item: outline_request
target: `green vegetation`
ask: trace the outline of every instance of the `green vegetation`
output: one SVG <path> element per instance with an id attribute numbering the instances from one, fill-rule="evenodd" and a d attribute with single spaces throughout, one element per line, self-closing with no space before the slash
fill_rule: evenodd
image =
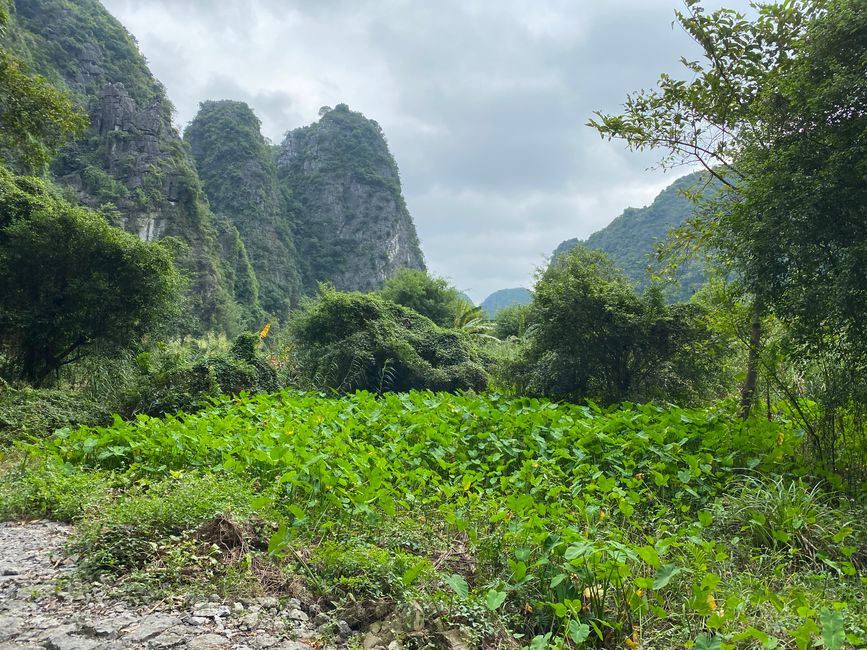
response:
<path id="1" fill-rule="evenodd" d="M 178 280 L 169 251 L 157 244 L 150 244 L 109 225 L 101 215 L 74 207 L 52 194 L 47 186 L 35 178 L 13 176 L 0 166 L 0 349 L 6 356 L 4 374 L 39 385 L 63 366 L 76 360 L 87 346 L 99 346 L 108 351 L 124 348 L 154 329 L 170 314 L 176 301 Z"/>
<path id="2" fill-rule="evenodd" d="M 186 135 L 217 217 L 211 214 L 189 152 L 170 125 L 170 109 L 126 32 L 93 1 L 21 0 L 8 18 L 0 1 L 0 121 L 12 125 L 0 145 L 0 519 L 46 517 L 75 523 L 76 580 L 118 586 L 125 597 L 268 593 L 294 596 L 373 636 L 374 645 L 408 648 L 648 648 L 840 650 L 867 646 L 867 509 L 867 347 L 864 70 L 865 14 L 855 0 L 807 1 L 758 8 L 758 21 L 724 9 L 707 15 L 695 0 L 677 18 L 705 51 L 706 63 L 685 61 L 691 82 L 663 77 L 657 90 L 629 96 L 623 115 L 598 115 L 591 126 L 636 148 L 663 147 L 666 163 L 701 162 L 715 181 L 687 220 L 683 178 L 643 212 L 628 212 L 595 242 L 628 230 L 636 236 L 621 272 L 607 254 L 580 245 L 558 255 L 539 278 L 528 304 L 504 307 L 490 321 L 443 280 L 425 274 L 393 160 L 378 125 L 341 104 L 270 150 L 249 107 L 237 102 L 207 102 Z M 688 303 L 668 304 L 659 285 L 629 282 L 664 224 L 679 227 L 659 255 L 675 262 L 691 252 L 716 265 L 708 282 Z M 80 125 L 71 97 L 90 108 L 89 134 L 63 146 L 50 167 L 60 183 L 11 171 L 41 165 Z M 343 288 L 356 279 L 375 293 L 342 292 L 320 279 Z M 39 70 L 71 95 L 62 95 L 26 70 Z M 386 239 L 404 252 L 386 255 L 375 244 Z"/>
<path id="3" fill-rule="evenodd" d="M 301 590 L 362 628 L 372 621 L 390 620 L 391 629 L 409 648 L 420 648 L 454 626 L 473 647 L 523 645 L 533 647 L 622 647 L 626 639 L 646 647 L 682 647 L 691 642 L 735 649 L 752 642 L 803 648 L 837 628 L 855 646 L 864 638 L 867 617 L 857 573 L 865 558 L 863 516 L 836 494 L 811 487 L 795 457 L 801 434 L 787 421 L 739 420 L 716 410 L 635 405 L 605 410 L 533 400 L 414 392 L 377 397 L 364 392 L 339 399 L 285 392 L 223 401 L 197 414 L 119 421 L 107 428 L 64 429 L 51 439 L 24 449 L 28 459 L 0 480 L 2 516 L 39 513 L 81 522 L 75 544 L 86 559 L 82 569 L 90 578 L 110 574 L 130 588 L 196 589 L 189 581 L 203 577 L 205 588 L 254 589 L 274 580 L 295 594 Z M 406 631 L 389 616 L 417 610 L 422 625 Z M 217 525 L 234 541 L 215 550 L 209 545 Z"/>
<path id="4" fill-rule="evenodd" d="M 723 188 L 673 239 L 670 250 L 712 251 L 725 274 L 735 276 L 734 286 L 749 313 L 748 357 L 741 395 L 741 412 L 745 415 L 755 406 L 759 374 L 783 394 L 809 434 L 813 455 L 827 470 L 840 471 L 842 457 L 848 457 L 846 471 L 864 477 L 866 438 L 864 409 L 867 338 L 865 300 L 867 221 L 864 175 L 867 85 L 864 80 L 864 44 L 867 39 L 867 16 L 858 0 L 808 1 L 762 6 L 756 21 L 728 9 L 707 14 L 696 0 L 690 0 L 677 20 L 703 49 L 703 61 L 684 62 L 691 75 L 688 83 L 663 75 L 656 89 L 630 95 L 621 115 L 599 115 L 588 123 L 606 137 L 623 139 L 633 149 L 658 148 L 664 152 L 663 164 L 701 163 Z"/>
<path id="5" fill-rule="evenodd" d="M 401 268 L 425 269 L 415 229 L 401 193 L 399 172 L 379 124 L 339 103 L 335 108 L 322 107 L 319 122 L 289 132 L 277 152 L 278 179 L 287 209 L 287 218 L 293 225 L 299 255 L 304 291 L 309 294 L 314 294 L 320 282 L 329 282 L 341 290 L 373 291 L 381 288 L 383 281 Z M 396 242 L 397 250 L 387 252 L 381 247 L 385 240 Z"/>
<path id="6" fill-rule="evenodd" d="M 573 239 L 562 242 L 553 253 L 553 259 L 580 245 L 592 250 L 600 250 L 610 255 L 616 264 L 641 291 L 652 284 L 651 270 L 655 265 L 658 247 L 665 244 L 670 230 L 683 226 L 698 210 L 702 200 L 710 198 L 719 187 L 707 173 L 698 172 L 681 177 L 655 197 L 651 205 L 640 208 L 628 208 L 604 228 L 592 234 L 584 241 Z M 675 302 L 686 302 L 708 279 L 703 263 L 698 260 L 687 260 L 674 271 L 674 283 L 665 289 L 666 299 Z"/>
<path id="7" fill-rule="evenodd" d="M 232 101 L 208 101 L 201 104 L 199 112 L 183 134 L 188 142 L 212 210 L 226 217 L 237 230 L 247 252 L 259 286 L 259 296 L 264 310 L 284 319 L 292 305 L 297 303 L 300 297 L 301 282 L 298 267 L 298 261 L 286 207 L 277 188 L 276 169 L 269 146 L 260 132 L 260 122 L 245 103 Z"/>
<path id="8" fill-rule="evenodd" d="M 690 403 L 712 399 L 717 391 L 724 394 L 726 383 L 719 364 L 728 351 L 706 326 L 701 309 L 695 305 L 666 305 L 659 291 L 650 289 L 640 298 L 607 256 L 580 246 L 554 260 L 536 285 L 534 300 L 526 316 L 533 324 L 522 358 L 507 366 L 506 373 L 521 383 L 523 392 L 570 400 L 594 399 L 606 403 L 660 399 Z"/>
<path id="9" fill-rule="evenodd" d="M 313 386 L 345 392 L 361 389 L 379 392 L 417 389 L 448 390 L 486 389 L 488 381 L 483 353 L 477 349 L 469 335 L 460 331 L 441 328 L 425 316 L 372 294 L 342 293 L 324 288 L 321 295 L 295 316 L 289 325 L 293 335 L 295 361 L 300 369 L 303 382 Z"/>
<path id="10" fill-rule="evenodd" d="M 185 332 L 201 332 L 213 328 L 234 334 L 258 305 L 243 302 L 245 295 L 234 295 L 225 277 L 217 234 L 189 153 L 171 123 L 172 108 L 160 83 L 151 74 L 131 35 L 95 0 L 83 0 L 71 3 L 64 0 L 15 0 L 8 25 L 0 38 L 4 53 L 13 50 L 22 63 L 2 68 L 19 80 L 26 79 L 35 92 L 30 103 L 8 103 L 25 109 L 28 122 L 16 121 L 10 134 L 4 127 L 3 136 L 20 137 L 22 129 L 40 129 L 32 135 L 45 135 L 39 162 L 65 141 L 65 129 L 71 126 L 78 137 L 60 148 L 50 167 L 52 177 L 72 202 L 112 213 L 114 224 L 148 239 L 173 235 L 187 244 L 177 262 L 184 279 L 187 319 Z M 81 116 L 68 117 L 67 112 L 73 103 L 88 109 L 90 128 L 86 130 Z M 54 88 L 38 78 L 21 76 L 32 71 L 43 75 Z M 0 105 L 7 103 L 7 88 L 0 88 Z M 12 119 L 16 112 L 6 111 L 3 119 Z"/>
<path id="11" fill-rule="evenodd" d="M 438 325 L 444 327 L 450 327 L 454 325 L 463 304 L 467 302 L 459 291 L 450 285 L 445 279 L 432 277 L 424 271 L 412 269 L 402 269 L 386 281 L 379 294 L 388 301 L 407 307 L 428 318 Z"/>

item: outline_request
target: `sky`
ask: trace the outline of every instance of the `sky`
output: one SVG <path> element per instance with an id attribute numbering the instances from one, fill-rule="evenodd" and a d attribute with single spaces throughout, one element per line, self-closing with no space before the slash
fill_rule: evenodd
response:
<path id="1" fill-rule="evenodd" d="M 656 168 L 657 154 L 629 152 L 621 143 L 604 141 L 585 124 L 595 111 L 616 112 L 630 91 L 652 87 L 662 72 L 683 76 L 679 57 L 698 58 L 698 48 L 674 21 L 677 0 L 114 0 L 102 1 L 136 38 L 156 77 L 165 85 L 180 130 L 192 120 L 202 100 L 230 99 L 248 102 L 262 122 L 263 135 L 279 144 L 286 132 L 317 120 L 319 107 L 344 103 L 380 123 L 400 170 L 404 195 L 418 232 L 428 268 L 479 302 L 495 289 L 532 285 L 535 274 L 561 240 L 585 237 L 606 225 L 628 207 L 641 207 L 688 169 L 666 172 Z M 743 8 L 742 0 L 726 4 Z"/>

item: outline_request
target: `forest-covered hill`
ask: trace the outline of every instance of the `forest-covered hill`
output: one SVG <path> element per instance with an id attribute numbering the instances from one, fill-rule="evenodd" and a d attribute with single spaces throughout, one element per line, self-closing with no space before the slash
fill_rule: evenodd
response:
<path id="1" fill-rule="evenodd" d="M 606 227 L 592 234 L 584 241 L 575 238 L 564 241 L 554 251 L 553 258 L 581 244 L 591 249 L 604 251 L 611 256 L 628 277 L 642 289 L 647 286 L 649 279 L 647 271 L 651 256 L 657 244 L 665 240 L 670 229 L 680 226 L 695 212 L 696 205 L 684 192 L 713 192 L 716 186 L 708 183 L 708 174 L 697 172 L 679 178 L 659 194 L 650 205 L 640 208 L 627 208 Z M 693 261 L 686 264 L 677 273 L 678 285 L 670 290 L 669 299 L 676 301 L 687 300 L 707 280 L 702 264 Z"/>
<path id="2" fill-rule="evenodd" d="M 281 147 L 270 147 L 260 133 L 258 120 L 247 105 L 236 102 L 204 102 L 184 141 L 171 122 L 172 106 L 160 82 L 152 75 L 132 36 L 95 0 L 15 0 L 3 41 L 31 68 L 71 95 L 90 117 L 88 134 L 65 146 L 52 164 L 52 176 L 72 200 L 100 210 L 110 221 L 148 241 L 176 237 L 175 256 L 187 282 L 187 309 L 193 330 L 220 329 L 232 332 L 267 313 L 281 318 L 304 290 L 313 291 L 322 280 L 344 289 L 374 290 L 399 267 L 425 268 L 415 229 L 401 194 L 398 172 L 379 125 L 342 105 L 323 112 L 319 123 L 291 132 Z"/>
<path id="3" fill-rule="evenodd" d="M 529 304 L 532 300 L 532 292 L 526 288 L 520 287 L 515 288 L 502 289 L 492 293 L 482 301 L 481 306 L 489 318 L 493 318 L 498 311 L 506 307 L 518 304 L 520 305 Z"/>

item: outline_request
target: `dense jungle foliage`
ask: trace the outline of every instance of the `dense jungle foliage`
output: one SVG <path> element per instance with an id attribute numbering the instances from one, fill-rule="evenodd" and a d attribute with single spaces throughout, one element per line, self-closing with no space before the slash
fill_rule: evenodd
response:
<path id="1" fill-rule="evenodd" d="M 277 594 L 329 613 L 353 628 L 352 648 L 546 648 L 847 649 L 867 646 L 867 275 L 867 14 L 857 0 L 801 1 L 763 7 L 755 20 L 688 0 L 676 19 L 704 50 L 703 61 L 685 61 L 691 82 L 663 76 L 655 89 L 629 95 L 621 114 L 596 114 L 589 126 L 634 148 L 662 150 L 663 165 L 701 164 L 713 180 L 697 203 L 668 190 L 647 211 L 690 209 L 655 255 L 672 266 L 685 259 L 706 265 L 707 282 L 673 305 L 666 270 L 638 286 L 632 273 L 651 250 L 637 245 L 627 266 L 588 244 L 563 251 L 538 276 L 528 304 L 499 308 L 491 319 L 450 284 L 408 263 L 368 293 L 342 291 L 322 280 L 351 262 L 325 233 L 334 223 L 301 217 L 318 204 L 315 187 L 388 190 L 383 205 L 404 216 L 397 171 L 378 125 L 340 105 L 275 149 L 262 138 L 253 111 L 239 102 L 207 102 L 185 135 L 190 149 L 173 133 L 129 155 L 156 155 L 137 188 L 117 189 L 104 136 L 80 102 L 93 78 L 62 67 L 56 78 L 35 73 L 84 38 L 101 38 L 92 74 L 122 73 L 131 85 L 116 101 L 150 102 L 163 119 L 162 91 L 139 59 L 123 59 L 129 36 L 93 2 L 50 2 L 43 8 L 61 30 L 51 47 L 39 45 L 38 2 L 0 3 L 0 400 L 0 520 L 47 518 L 74 523 L 75 577 L 83 586 L 97 581 L 128 599 Z M 139 237 L 121 228 L 146 205 L 150 228 L 165 208 L 201 218 L 201 237 Z M 317 148 L 322 156 L 281 190 L 301 151 Z M 629 212 L 610 230 L 630 230 L 648 213 Z M 283 277 L 268 266 L 279 257 L 296 270 Z M 127 191 L 130 203 L 95 201 Z"/>

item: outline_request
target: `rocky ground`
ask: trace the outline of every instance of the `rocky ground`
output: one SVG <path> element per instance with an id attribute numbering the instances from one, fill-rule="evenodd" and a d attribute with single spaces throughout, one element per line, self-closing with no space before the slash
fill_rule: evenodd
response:
<path id="1" fill-rule="evenodd" d="M 272 596 L 236 602 L 222 602 L 214 596 L 206 602 L 194 602 L 180 609 L 167 605 L 145 607 L 123 603 L 98 585 L 82 590 L 67 591 L 58 579 L 74 569 L 74 562 L 63 552 L 71 528 L 50 521 L 24 523 L 0 523 L 0 650 L 82 650 L 99 649 L 256 650 L 336 650 L 344 648 L 351 632 L 346 622 L 326 620 L 321 614 L 312 621 L 297 600 L 280 601 Z M 335 641 L 321 639 L 321 626 L 333 627 Z"/>

